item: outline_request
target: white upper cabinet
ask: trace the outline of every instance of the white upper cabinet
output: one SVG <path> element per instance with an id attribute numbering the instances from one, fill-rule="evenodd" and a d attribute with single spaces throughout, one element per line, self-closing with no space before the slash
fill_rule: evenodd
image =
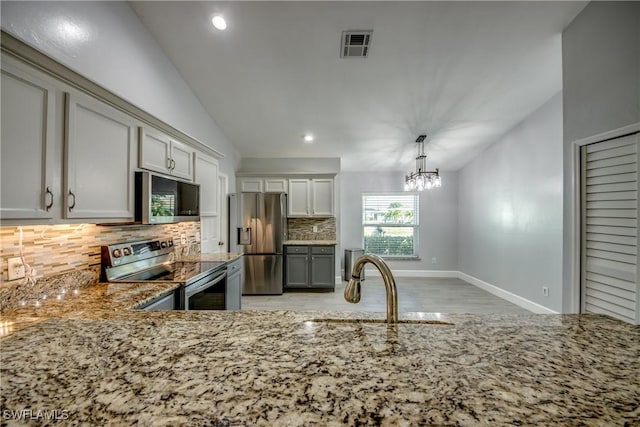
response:
<path id="1" fill-rule="evenodd" d="M 56 111 L 56 88 L 35 71 L 28 71 L 11 59 L 3 55 L 2 60 L 1 89 L 1 191 L 0 216 L 4 219 L 49 219 L 54 217 L 54 212 L 59 211 L 59 203 L 61 198 L 59 186 L 59 156 L 54 139 Z"/>
<path id="2" fill-rule="evenodd" d="M 268 178 L 264 180 L 265 188 L 265 193 L 287 193 L 288 182 L 286 179 Z"/>
<path id="3" fill-rule="evenodd" d="M 259 178 L 238 178 L 238 185 L 241 192 L 264 192 L 264 184 L 263 179 Z"/>
<path id="4" fill-rule="evenodd" d="M 310 186 L 310 181 L 307 179 L 289 179 L 288 206 L 288 217 L 305 216 L 310 216 L 310 202 L 309 198 Z"/>
<path id="5" fill-rule="evenodd" d="M 65 218 L 103 218 L 132 220 L 134 216 L 134 173 L 136 140 L 134 120 L 123 113 L 95 99 L 80 93 L 67 94 L 66 144 L 65 149 L 66 158 L 65 201 Z"/>
<path id="6" fill-rule="evenodd" d="M 311 216 L 334 216 L 334 183 L 333 179 L 311 179 Z"/>
<path id="7" fill-rule="evenodd" d="M 218 175 L 219 166 L 218 160 L 197 151 L 196 150 L 194 164 L 195 182 L 200 185 L 200 213 L 201 235 L 201 252 L 208 253 L 219 252 L 221 247 L 219 244 L 220 240 L 220 207 Z"/>
<path id="8" fill-rule="evenodd" d="M 173 166 L 171 172 L 172 175 L 187 180 L 192 181 L 194 177 L 193 167 L 194 149 L 190 148 L 188 145 L 172 140 L 171 147 L 171 158 Z"/>
<path id="9" fill-rule="evenodd" d="M 195 182 L 200 185 L 200 216 L 216 216 L 219 214 L 218 177 L 218 161 L 214 158 L 210 157 L 199 152 L 195 153 Z"/>
<path id="10" fill-rule="evenodd" d="M 10 53 L 2 52 L 0 64 L 1 125 L 0 130 L 0 219 L 3 225 L 71 223 L 76 222 L 132 222 L 135 215 L 135 166 L 171 175 L 193 182 L 196 167 L 203 194 L 201 209 L 204 215 L 211 217 L 219 216 L 218 177 L 218 160 L 200 153 L 197 160 L 193 146 L 172 139 L 156 129 L 166 125 L 151 117 L 143 122 L 134 107 L 114 96 L 101 98 L 101 90 L 71 72 L 62 80 L 56 71 L 43 64 L 37 68 Z M 91 92 L 93 88 L 97 90 L 95 97 Z M 188 137 L 184 140 L 194 143 Z"/>
<path id="11" fill-rule="evenodd" d="M 329 217 L 334 216 L 334 198 L 333 189 L 334 183 L 333 179 L 289 179 L 288 207 L 288 217 L 307 217 L 311 216 L 322 217 Z"/>
<path id="12" fill-rule="evenodd" d="M 287 193 L 288 189 L 288 180 L 280 178 L 264 178 L 245 177 L 237 179 L 239 191 L 244 192 L 253 192 L 276 193 Z"/>
<path id="13" fill-rule="evenodd" d="M 144 127 L 139 127 L 139 142 L 140 146 L 139 155 L 139 167 L 145 169 L 166 173 L 170 173 L 172 164 L 170 155 L 171 151 L 171 141 L 168 136 L 160 132 L 155 131 L 150 128 Z"/>
<path id="14" fill-rule="evenodd" d="M 173 140 L 163 133 L 149 127 L 140 127 L 139 132 L 140 143 L 139 158 L 139 168 L 146 169 L 171 175 L 191 181 L 193 180 L 193 168 L 194 150 L 185 144 Z"/>

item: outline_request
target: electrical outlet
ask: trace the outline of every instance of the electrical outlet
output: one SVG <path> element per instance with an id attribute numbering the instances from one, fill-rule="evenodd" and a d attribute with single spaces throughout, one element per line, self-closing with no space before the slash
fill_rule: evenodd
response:
<path id="1" fill-rule="evenodd" d="M 318 231 L 318 229 L 317 225 L 313 225 L 313 226 L 312 228 L 314 233 Z"/>
<path id="2" fill-rule="evenodd" d="M 186 245 L 187 243 L 187 239 L 186 234 L 182 233 L 180 237 L 181 241 L 181 245 Z"/>
<path id="3" fill-rule="evenodd" d="M 549 288 L 547 287 L 542 287 L 542 290 L 543 296 L 548 297 L 549 295 Z"/>
<path id="4" fill-rule="evenodd" d="M 25 277 L 25 268 L 20 257 L 16 257 L 12 258 L 9 258 L 7 263 L 8 265 L 8 280 L 10 281 L 20 279 Z"/>
<path id="5" fill-rule="evenodd" d="M 431 261 L 433 265 L 434 264 L 437 264 L 437 259 L 436 257 L 432 257 Z"/>

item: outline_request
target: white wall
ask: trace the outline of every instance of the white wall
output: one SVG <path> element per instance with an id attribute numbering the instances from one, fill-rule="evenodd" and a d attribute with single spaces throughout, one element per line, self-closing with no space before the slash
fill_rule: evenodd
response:
<path id="1" fill-rule="evenodd" d="M 234 177 L 240 158 L 238 153 L 203 107 L 189 87 L 126 2 L 2 2 L 2 28 L 16 37 L 47 54 L 65 65 L 181 131 L 195 138 L 225 155 L 220 164 L 221 171 L 229 175 L 231 189 L 236 185 Z"/>
<path id="2" fill-rule="evenodd" d="M 457 243 L 458 177 L 457 173 L 445 172 L 442 173 L 443 184 L 441 188 L 420 193 L 420 203 L 419 260 L 389 262 L 389 266 L 394 270 L 457 270 Z M 339 257 L 344 258 L 344 248 L 363 247 L 362 210 L 362 194 L 372 192 L 403 192 L 404 176 L 402 172 L 342 172 L 340 176 L 340 192 Z M 437 258 L 436 265 L 431 262 L 433 257 Z"/>
<path id="3" fill-rule="evenodd" d="M 577 309 L 576 287 L 574 283 L 572 259 L 573 255 L 572 245 L 574 240 L 572 221 L 579 214 L 573 207 L 574 173 L 572 161 L 573 141 L 640 122 L 640 2 L 590 2 L 563 33 L 563 80 L 564 134 L 564 245 L 563 253 L 564 271 L 564 287 L 563 312 L 573 312 Z"/>
<path id="4" fill-rule="evenodd" d="M 562 302 L 562 100 L 559 92 L 501 139 L 489 147 L 459 172 L 459 227 L 458 232 L 459 270 L 469 275 L 556 311 L 560 311 Z M 542 297 L 542 286 L 550 287 L 549 297 Z"/>

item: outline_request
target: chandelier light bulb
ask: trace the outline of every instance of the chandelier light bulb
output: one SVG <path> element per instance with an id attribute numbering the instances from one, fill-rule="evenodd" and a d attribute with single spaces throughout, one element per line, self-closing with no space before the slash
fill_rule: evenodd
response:
<path id="1" fill-rule="evenodd" d="M 418 191 L 422 191 L 426 188 L 428 190 L 434 188 L 441 188 L 442 183 L 438 168 L 432 171 L 427 170 L 427 157 L 424 152 L 424 142 L 427 134 L 418 136 L 415 142 L 417 143 L 418 153 L 416 159 L 415 172 L 409 172 L 405 177 L 405 183 L 404 187 L 405 191 L 411 191 L 415 189 Z"/>

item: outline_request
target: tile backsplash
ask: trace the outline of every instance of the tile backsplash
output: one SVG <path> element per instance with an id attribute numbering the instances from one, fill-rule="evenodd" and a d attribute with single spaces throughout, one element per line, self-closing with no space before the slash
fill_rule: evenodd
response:
<path id="1" fill-rule="evenodd" d="M 100 269 L 100 246 L 129 241 L 168 237 L 173 238 L 177 251 L 184 253 L 200 253 L 200 222 L 183 222 L 183 223 L 147 226 L 102 226 L 93 224 L 31 225 L 22 226 L 23 244 L 23 255 L 26 263 L 35 270 L 36 279 L 80 269 Z M 0 230 L 0 258 L 2 262 L 2 286 L 18 283 L 24 279 L 7 282 L 7 259 L 21 255 L 19 243 L 20 231 L 18 226 L 2 226 Z M 181 235 L 186 235 L 187 245 L 181 245 Z"/>
<path id="2" fill-rule="evenodd" d="M 288 240 L 336 240 L 336 222 L 334 217 L 329 218 L 288 218 L 287 222 L 288 230 Z M 313 231 L 313 226 L 317 226 L 317 232 Z"/>

